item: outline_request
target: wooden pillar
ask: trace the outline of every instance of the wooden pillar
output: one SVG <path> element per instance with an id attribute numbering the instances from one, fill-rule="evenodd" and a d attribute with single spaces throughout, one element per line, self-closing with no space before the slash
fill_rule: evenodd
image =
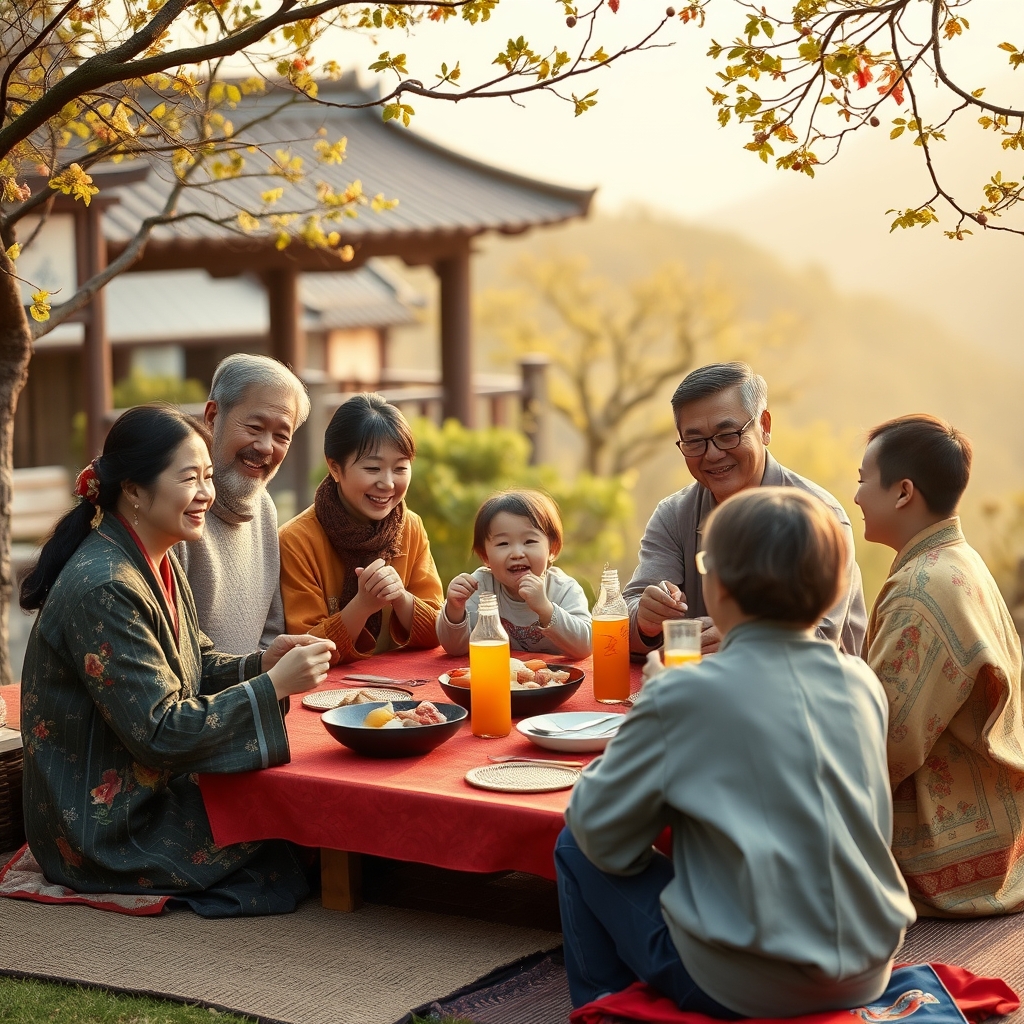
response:
<path id="1" fill-rule="evenodd" d="M 522 383 L 522 398 L 521 415 L 522 429 L 531 442 L 530 464 L 535 465 L 550 462 L 548 378 L 549 357 L 542 353 L 532 353 L 523 357 L 520 363 Z"/>
<path id="2" fill-rule="evenodd" d="M 315 485 L 312 479 L 313 470 L 324 461 L 323 448 L 326 425 L 325 418 L 325 397 L 332 384 L 326 373 L 318 370 L 306 370 L 301 376 L 310 398 L 310 413 L 305 423 L 296 431 L 290 447 L 288 460 L 293 466 L 297 513 L 312 504 Z"/>
<path id="3" fill-rule="evenodd" d="M 472 378 L 471 311 L 470 274 L 470 251 L 467 239 L 457 254 L 437 262 L 435 269 L 440 282 L 441 360 L 443 396 L 442 415 L 444 419 L 454 418 L 466 426 L 474 426 L 474 396 Z"/>
<path id="4" fill-rule="evenodd" d="M 307 357 L 305 336 L 302 328 L 298 281 L 298 271 L 290 267 L 268 271 L 264 276 L 264 283 L 268 294 L 271 350 L 273 356 L 290 367 L 295 374 L 301 378 L 306 368 Z"/>
<path id="5" fill-rule="evenodd" d="M 92 298 L 84 328 L 83 376 L 85 389 L 86 437 L 86 460 L 101 454 L 107 430 L 107 416 L 112 407 L 112 355 L 106 329 L 105 306 L 105 293 L 102 289 Z M 106 246 L 102 230 L 102 202 L 94 201 L 89 207 L 76 211 L 76 249 L 78 282 L 79 286 L 106 267 Z"/>

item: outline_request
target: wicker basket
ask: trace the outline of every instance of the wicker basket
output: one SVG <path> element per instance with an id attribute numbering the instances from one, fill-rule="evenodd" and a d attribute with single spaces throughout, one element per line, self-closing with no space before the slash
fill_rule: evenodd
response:
<path id="1" fill-rule="evenodd" d="M 23 814 L 22 784 L 23 768 L 23 751 L 19 735 L 16 743 L 11 743 L 12 749 L 0 750 L 0 851 L 10 851 L 21 847 L 25 840 Z M 8 743 L 2 743 L 2 747 L 7 747 Z"/>

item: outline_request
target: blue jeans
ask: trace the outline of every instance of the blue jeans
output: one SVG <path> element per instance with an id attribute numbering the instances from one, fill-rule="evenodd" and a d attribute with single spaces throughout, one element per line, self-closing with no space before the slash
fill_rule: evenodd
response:
<path id="1" fill-rule="evenodd" d="M 658 897 L 674 876 L 673 864 L 659 852 L 639 875 L 621 876 L 604 873 L 587 859 L 568 828 L 563 829 L 556 844 L 555 859 L 567 975 L 572 1003 L 575 1008 L 641 980 L 675 1002 L 681 1010 L 696 1012 L 719 1019 L 736 1020 L 741 1016 L 723 1006 L 700 989 L 684 967 L 665 923 Z"/>

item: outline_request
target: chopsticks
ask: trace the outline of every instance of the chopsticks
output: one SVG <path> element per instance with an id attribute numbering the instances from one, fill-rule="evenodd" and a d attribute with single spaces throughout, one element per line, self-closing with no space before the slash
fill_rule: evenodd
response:
<path id="1" fill-rule="evenodd" d="M 557 760 L 544 758 L 533 758 L 525 756 L 515 755 L 498 755 L 488 757 L 489 761 L 499 763 L 514 762 L 580 768 L 585 767 L 585 763 L 580 761 Z"/>

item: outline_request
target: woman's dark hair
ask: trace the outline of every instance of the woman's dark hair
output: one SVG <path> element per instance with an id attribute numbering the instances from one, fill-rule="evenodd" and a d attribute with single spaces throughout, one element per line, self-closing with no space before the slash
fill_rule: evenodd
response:
<path id="1" fill-rule="evenodd" d="M 415 443 L 409 424 L 398 408 L 390 404 L 379 394 L 366 392 L 355 395 L 338 407 L 325 431 L 324 452 L 326 457 L 335 461 L 344 469 L 349 461 L 354 461 L 376 451 L 383 445 L 390 444 L 396 447 L 403 456 L 411 460 L 415 457 Z"/>
<path id="2" fill-rule="evenodd" d="M 20 606 L 27 611 L 41 608 L 50 590 L 67 561 L 90 532 L 97 505 L 106 512 L 115 508 L 124 483 L 130 482 L 148 488 L 170 464 L 175 451 L 191 434 L 198 434 L 209 448 L 211 444 L 210 434 L 206 426 L 175 407 L 163 404 L 136 406 L 122 414 L 113 424 L 106 438 L 102 456 L 95 461 L 94 467 L 100 482 L 98 499 L 95 505 L 83 498 L 59 520 L 43 546 L 38 560 L 20 577 Z"/>
<path id="3" fill-rule="evenodd" d="M 482 559 L 486 558 L 485 544 L 490 534 L 491 523 L 498 514 L 505 513 L 525 518 L 538 530 L 546 535 L 549 541 L 551 557 L 557 557 L 563 546 L 563 530 L 558 508 L 553 499 L 545 493 L 534 490 L 511 490 L 496 494 L 486 500 L 479 509 L 474 522 L 473 551 Z"/>
<path id="4" fill-rule="evenodd" d="M 722 503 L 709 517 L 704 531 L 705 559 L 709 574 L 714 572 L 744 613 L 759 618 L 807 626 L 815 624 L 837 601 L 849 551 L 847 540 L 835 513 L 818 498 L 792 487 L 758 487 L 739 492 Z"/>
<path id="5" fill-rule="evenodd" d="M 877 462 L 882 487 L 887 490 L 902 479 L 910 479 L 921 493 L 930 512 L 937 515 L 952 516 L 968 484 L 972 460 L 972 447 L 968 438 L 947 422 L 929 414 L 913 414 L 890 420 L 874 428 L 869 434 L 869 443 L 877 441 Z"/>

